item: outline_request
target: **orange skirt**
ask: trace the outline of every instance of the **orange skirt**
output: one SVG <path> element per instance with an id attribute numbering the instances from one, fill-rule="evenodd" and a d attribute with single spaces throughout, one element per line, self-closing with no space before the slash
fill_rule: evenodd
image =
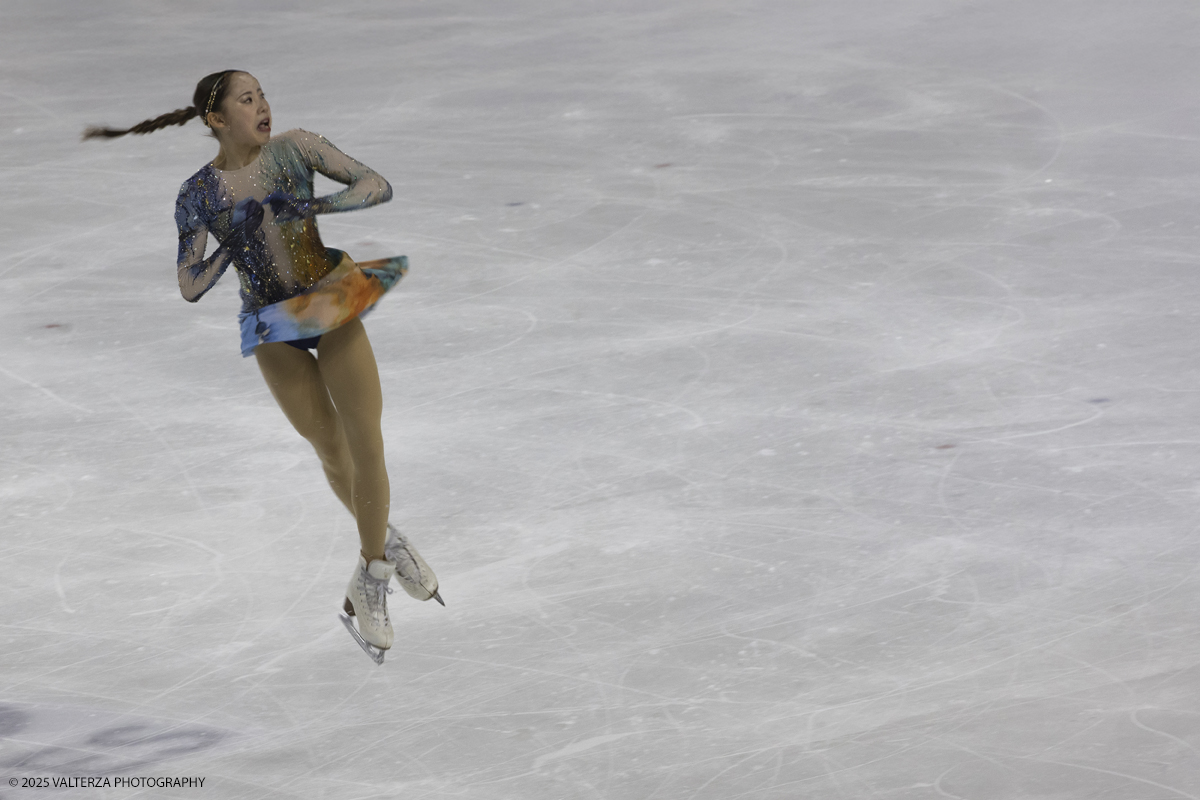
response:
<path id="1" fill-rule="evenodd" d="M 313 286 L 298 295 L 239 315 L 242 353 L 244 357 L 250 356 L 258 345 L 269 342 L 288 341 L 316 337 L 335 329 L 354 318 L 363 316 L 407 273 L 408 263 L 406 255 L 357 264 L 343 252 L 337 266 Z"/>

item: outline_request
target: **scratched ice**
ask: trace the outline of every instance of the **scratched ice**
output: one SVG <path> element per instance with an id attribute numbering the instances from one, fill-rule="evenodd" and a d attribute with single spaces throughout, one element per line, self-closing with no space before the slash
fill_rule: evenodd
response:
<path id="1" fill-rule="evenodd" d="M 794 798 L 1163 800 L 1200 797 L 1196 506 L 1200 503 L 1199 297 L 1198 22 L 1193 2 L 888 0 L 585 2 L 102 3 L 8 0 L 0 8 L 0 242 L 0 796 L 45 796 L 7 786 L 8 777 L 105 773 L 206 776 L 204 790 L 71 791 L 74 797 L 785 800 Z M 413 270 L 367 323 L 382 373 L 394 514 L 438 571 L 448 608 L 391 596 L 398 643 L 382 668 L 365 659 L 335 618 L 357 545 L 351 524 L 238 346 L 232 276 L 195 306 L 175 288 L 173 206 L 177 186 L 216 152 L 197 124 L 136 139 L 79 143 L 85 124 L 130 124 L 187 104 L 199 76 L 230 65 L 252 70 L 270 93 L 277 127 L 316 130 L 393 181 L 393 203 L 320 221 L 326 241 L 362 259 L 407 253 Z"/>

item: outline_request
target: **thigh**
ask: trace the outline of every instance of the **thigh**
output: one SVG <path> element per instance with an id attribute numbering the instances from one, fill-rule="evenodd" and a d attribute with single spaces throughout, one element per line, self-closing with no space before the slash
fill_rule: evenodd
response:
<path id="1" fill-rule="evenodd" d="M 254 351 L 257 362 L 270 391 L 287 418 L 300 434 L 311 441 L 326 436 L 335 436 L 337 416 L 316 360 L 308 351 L 298 349 L 282 342 L 260 344 Z"/>
<path id="2" fill-rule="evenodd" d="M 340 327 L 323 335 L 318 346 L 318 368 L 343 424 L 348 437 L 364 445 L 377 443 L 381 446 L 380 422 L 382 413 L 382 395 L 377 366 L 370 343 L 360 320 L 354 319 Z"/>

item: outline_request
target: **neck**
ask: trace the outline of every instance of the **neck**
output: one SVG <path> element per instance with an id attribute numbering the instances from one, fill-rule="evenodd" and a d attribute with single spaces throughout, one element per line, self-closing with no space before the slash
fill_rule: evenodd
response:
<path id="1" fill-rule="evenodd" d="M 235 143 L 222 142 L 217 156 L 212 164 L 219 169 L 226 170 L 236 170 L 251 164 L 258 156 L 262 146 L 256 144 L 247 144 L 239 145 Z"/>

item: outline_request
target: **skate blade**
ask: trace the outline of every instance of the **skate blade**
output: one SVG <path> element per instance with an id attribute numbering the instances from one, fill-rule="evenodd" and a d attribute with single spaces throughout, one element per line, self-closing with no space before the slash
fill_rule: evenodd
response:
<path id="1" fill-rule="evenodd" d="M 440 595 L 439 588 L 436 587 L 431 590 L 423 584 L 406 581 L 397 574 L 397 581 L 407 594 L 414 599 L 421 601 L 435 600 L 445 608 L 446 604 Z"/>
<path id="2" fill-rule="evenodd" d="M 378 665 L 383 665 L 386 651 L 379 648 L 364 639 L 355 626 L 350 617 L 343 613 L 340 613 L 339 618 L 345 626 L 350 634 L 368 656 Z"/>

